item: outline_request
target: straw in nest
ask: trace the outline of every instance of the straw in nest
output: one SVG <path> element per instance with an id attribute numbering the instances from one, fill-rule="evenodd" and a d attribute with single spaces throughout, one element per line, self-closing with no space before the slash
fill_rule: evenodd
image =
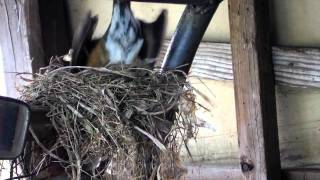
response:
<path id="1" fill-rule="evenodd" d="M 50 124 L 54 130 L 50 143 L 40 139 L 31 123 L 30 131 L 38 147 L 37 157 L 33 157 L 34 161 L 26 166 L 34 168 L 35 172 L 40 172 L 44 166 L 54 162 L 59 164 L 71 179 L 79 179 L 85 176 L 100 179 L 105 179 L 116 177 L 123 179 L 179 179 L 186 171 L 182 166 L 179 159 L 179 153 L 182 145 L 186 144 L 188 139 L 195 136 L 196 130 L 194 123 L 195 118 L 194 114 L 195 110 L 194 98 L 192 88 L 186 80 L 186 75 L 179 71 L 170 71 L 163 73 L 147 69 L 130 66 L 115 65 L 101 68 L 60 66 L 60 59 L 56 57 L 48 67 L 44 68 L 37 74 L 32 83 L 24 88 L 22 99 L 34 107 L 46 108 Z"/>

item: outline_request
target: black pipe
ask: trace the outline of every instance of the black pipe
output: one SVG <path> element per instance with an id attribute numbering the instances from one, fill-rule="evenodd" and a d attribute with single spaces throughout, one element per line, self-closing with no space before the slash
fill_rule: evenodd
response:
<path id="1" fill-rule="evenodd" d="M 187 5 L 180 20 L 169 46 L 162 66 L 163 71 L 175 69 L 181 70 L 188 73 L 196 52 L 204 34 L 217 8 L 222 0 L 212 0 L 206 4 L 196 5 Z"/>

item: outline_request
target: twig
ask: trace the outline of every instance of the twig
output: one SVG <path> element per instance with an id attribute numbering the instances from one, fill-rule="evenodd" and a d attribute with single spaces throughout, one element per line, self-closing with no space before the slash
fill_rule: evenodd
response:
<path id="1" fill-rule="evenodd" d="M 70 163 L 66 161 L 57 156 L 47 149 L 40 141 L 37 137 L 31 126 L 29 126 L 29 131 L 36 142 L 42 149 L 43 151 L 52 157 L 64 163 L 65 163 L 69 164 Z"/>

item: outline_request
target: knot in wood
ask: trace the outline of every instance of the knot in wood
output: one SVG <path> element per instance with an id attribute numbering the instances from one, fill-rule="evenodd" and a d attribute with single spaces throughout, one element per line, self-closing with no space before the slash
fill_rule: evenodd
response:
<path id="1" fill-rule="evenodd" d="M 254 167 L 253 164 L 242 161 L 240 162 L 241 166 L 241 169 L 243 173 L 247 172 L 252 171 Z"/>

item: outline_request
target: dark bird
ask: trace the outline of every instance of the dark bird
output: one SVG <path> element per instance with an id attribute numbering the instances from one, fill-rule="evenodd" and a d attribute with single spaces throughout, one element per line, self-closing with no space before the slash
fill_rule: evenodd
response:
<path id="1" fill-rule="evenodd" d="M 92 17 L 90 12 L 74 36 L 72 47 L 73 51 L 72 56 L 72 65 L 81 66 L 87 66 L 100 67 L 109 64 L 129 64 L 145 62 L 146 63 L 153 63 L 159 52 L 163 38 L 166 22 L 166 12 L 164 9 L 157 19 L 152 23 L 146 23 L 135 18 L 130 6 L 130 1 L 124 0 L 114 0 L 111 22 L 107 30 L 100 40 L 91 40 L 97 21 L 97 17 Z"/>

